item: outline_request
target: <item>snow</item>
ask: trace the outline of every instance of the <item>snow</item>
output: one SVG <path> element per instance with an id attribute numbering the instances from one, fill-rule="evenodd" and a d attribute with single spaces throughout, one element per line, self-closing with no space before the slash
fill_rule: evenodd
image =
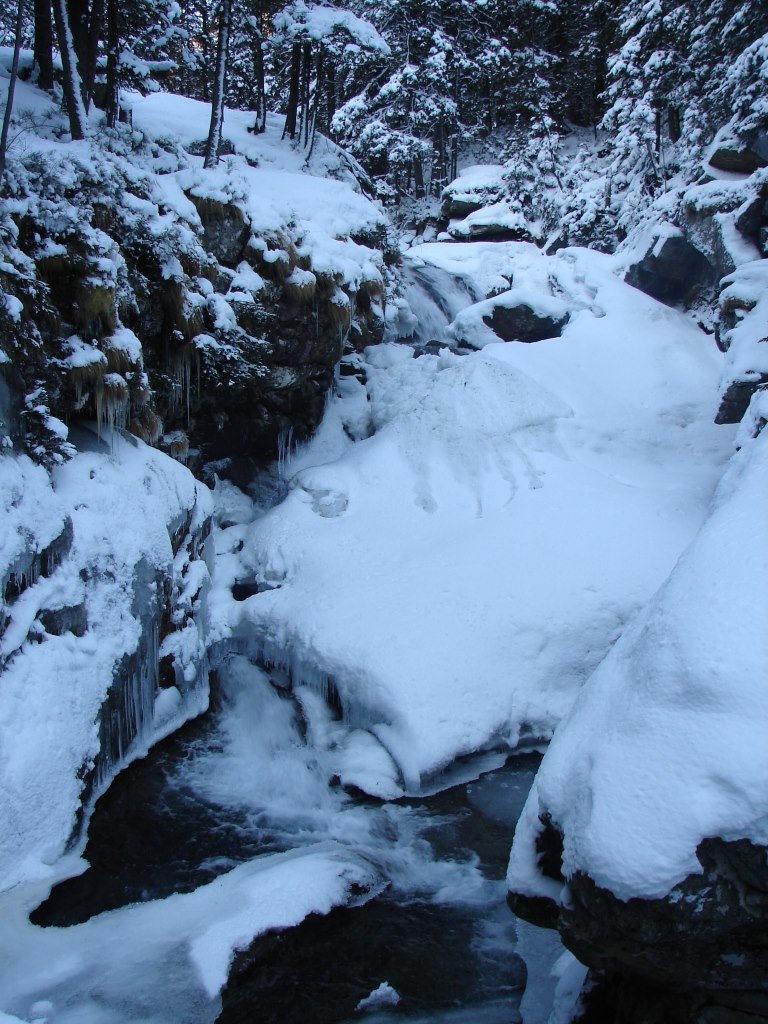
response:
<path id="1" fill-rule="evenodd" d="M 381 53 L 385 56 L 389 56 L 391 52 L 388 44 L 372 24 L 349 11 L 313 3 L 307 3 L 302 0 L 293 0 L 273 18 L 274 31 L 279 36 L 289 40 L 298 39 L 308 39 L 321 42 L 340 32 L 346 33 L 356 45 Z"/>
<path id="2" fill-rule="evenodd" d="M 395 761 L 409 791 L 458 756 L 490 746 L 513 749 L 521 740 L 547 737 L 570 708 L 580 687 L 633 616 L 664 579 L 701 521 L 733 433 L 711 425 L 721 358 L 714 345 L 685 318 L 616 280 L 612 258 L 577 249 L 544 259 L 542 280 L 558 279 L 578 301 L 563 337 L 534 345 L 489 345 L 477 354 L 414 357 L 407 347 L 391 345 L 367 350 L 368 427 L 361 431 L 359 390 L 333 400 L 317 437 L 289 460 L 284 472 L 291 488 L 284 503 L 254 523 L 242 554 L 243 571 L 270 588 L 227 610 L 231 635 L 247 638 L 253 652 L 288 671 L 295 683 L 326 693 L 332 679 L 350 728 L 371 732 Z M 478 254 L 463 251 L 475 273 Z M 446 260 L 455 258 L 452 244 L 444 246 Z"/>
<path id="3" fill-rule="evenodd" d="M 63 504 L 51 492 L 48 475 L 42 467 L 33 463 L 27 456 L 0 455 L 0 513 L 4 527 L 0 533 L 0 578 L 3 582 L 3 592 L 11 572 L 20 575 L 26 573 L 33 553 L 41 553 L 63 530 L 66 513 Z"/>
<path id="4" fill-rule="evenodd" d="M 356 1011 L 361 1012 L 388 1006 L 396 1006 L 400 1001 L 400 997 L 396 990 L 387 982 L 383 981 L 369 996 L 361 1000 L 356 1007 Z"/>
<path id="5" fill-rule="evenodd" d="M 222 137 L 235 148 L 236 157 L 224 157 L 216 168 L 206 170 L 192 157 L 189 166 L 171 176 L 182 193 L 233 203 L 241 208 L 255 236 L 293 238 L 299 255 L 310 257 L 314 271 L 335 275 L 355 289 L 364 281 L 382 282 L 381 254 L 352 240 L 351 235 L 385 231 L 389 222 L 381 210 L 359 192 L 359 187 L 340 150 L 327 140 L 319 140 L 308 167 L 305 153 L 282 139 L 283 117 L 268 115 L 266 133 L 256 136 L 251 130 L 254 120 L 253 113 L 226 109 Z M 151 139 L 177 138 L 182 145 L 190 146 L 204 138 L 210 113 L 210 104 L 167 93 L 156 93 L 145 97 L 133 96 L 133 124 Z M 330 173 L 339 174 L 343 180 L 334 180 Z"/>
<path id="6" fill-rule="evenodd" d="M 154 1024 L 183 1019 L 188 1024 L 212 1024 L 221 1009 L 219 995 L 236 949 L 246 948 L 255 937 L 270 929 L 292 927 L 311 913 L 326 914 L 335 906 L 365 899 L 380 888 L 380 879 L 371 865 L 333 843 L 319 843 L 305 850 L 255 858 L 188 894 L 180 894 L 102 914 L 81 925 L 65 928 L 38 928 L 28 923 L 27 915 L 40 893 L 27 886 L 0 896 L 0 987 L 4 1006 L 26 1018 L 41 997 L 51 1005 L 44 1015 L 51 1024 L 110 1024 L 131 1020 Z"/>
<path id="7" fill-rule="evenodd" d="M 184 153 L 179 147 L 201 147 L 208 135 L 211 104 L 166 92 L 121 94 L 121 103 L 131 111 L 136 149 L 130 162 L 100 149 L 98 132 L 81 142 L 60 141 L 53 130 L 62 118 L 49 96 L 27 82 L 18 81 L 13 115 L 20 119 L 33 117 L 43 127 L 24 134 L 24 158 L 36 152 L 54 167 L 61 186 L 79 187 L 82 173 L 105 178 L 116 172 L 137 181 L 136 193 L 124 189 L 118 201 L 159 238 L 174 226 L 182 244 L 201 232 L 200 216 L 189 196 L 232 203 L 241 210 L 253 235 L 254 249 L 265 248 L 264 238 L 294 248 L 298 257 L 310 259 L 314 271 L 332 275 L 338 283 L 356 291 L 364 283 L 381 286 L 385 269 L 379 248 L 353 240 L 385 236 L 391 227 L 384 211 L 360 192 L 361 171 L 355 160 L 324 136 L 317 137 L 311 155 L 283 138 L 284 117 L 269 113 L 264 134 L 253 134 L 254 113 L 225 108 L 222 138 L 235 152 L 222 158 L 217 167 L 206 171 L 201 157 Z M 259 291 L 263 284 L 255 271 L 240 264 L 233 290 Z M 154 158 L 140 147 L 143 140 L 167 147 Z M 347 12 L 327 8 L 341 21 L 354 17 Z M 169 270 L 169 276 L 180 276 L 178 259 Z M 5 81 L 0 77 L 0 99 Z"/>
<path id="8" fill-rule="evenodd" d="M 526 236 L 538 235 L 538 226 L 530 222 L 521 211 L 504 200 L 491 204 L 471 213 L 461 221 L 452 221 L 448 230 L 450 236 L 459 239 L 471 239 L 476 235 L 481 235 L 488 232 L 511 232 Z"/>
<path id="9" fill-rule="evenodd" d="M 695 850 L 702 839 L 716 835 L 728 840 L 746 838 L 763 845 L 768 842 L 768 750 L 764 741 L 768 727 L 768 539 L 762 514 L 768 458 L 768 434 L 747 441 L 734 457 L 715 495 L 708 517 L 662 587 L 628 628 L 588 682 L 568 718 L 557 731 L 542 764 L 514 842 L 510 866 L 510 885 L 526 887 L 539 811 L 548 811 L 564 832 L 564 876 L 582 871 L 622 899 L 664 897 L 689 874 L 702 871 Z"/>
<path id="10" fill-rule="evenodd" d="M 547 260 L 538 248 L 527 242 L 459 242 L 448 244 L 437 242 L 424 243 L 413 247 L 406 253 L 406 259 L 409 264 L 417 266 L 426 265 L 458 279 L 464 283 L 468 292 L 477 300 L 497 294 L 508 289 L 515 273 L 530 283 L 540 283 L 544 288 L 547 280 Z"/>
<path id="11" fill-rule="evenodd" d="M 0 693 L 0 800 L 4 809 L 4 827 L 0 836 L 0 890 L 28 877 L 45 876 L 63 852 L 74 826 L 83 790 L 81 769 L 91 767 L 99 749 L 98 715 L 121 660 L 137 651 L 142 633 L 142 614 L 152 610 L 137 605 L 134 584 L 146 568 L 171 575 L 174 559 L 170 536 L 190 513 L 203 518 L 209 511 L 209 494 L 180 464 L 133 438 L 107 429 L 100 438 L 82 429 L 71 436 L 79 451 L 71 461 L 57 468 L 52 482 L 42 467 L 34 467 L 25 456 L 2 458 L 3 493 L 10 496 L 6 520 L 14 529 L 3 531 L 4 557 L 19 559 L 23 542 L 38 550 L 61 531 L 65 514 L 71 518 L 74 530 L 71 553 L 48 576 L 35 581 L 9 608 L 10 620 L 2 640 L 2 656 L 6 661 Z M 172 716 L 167 702 L 159 707 L 162 721 L 153 726 L 152 709 L 135 708 L 140 720 L 146 715 L 148 727 L 128 756 L 136 756 L 145 745 L 200 711 L 207 700 L 206 678 L 189 687 L 180 715 Z M 84 602 L 88 627 L 83 636 L 47 634 L 36 620 L 39 610 L 75 607 Z M 150 583 L 150 594 L 156 594 L 156 582 Z"/>

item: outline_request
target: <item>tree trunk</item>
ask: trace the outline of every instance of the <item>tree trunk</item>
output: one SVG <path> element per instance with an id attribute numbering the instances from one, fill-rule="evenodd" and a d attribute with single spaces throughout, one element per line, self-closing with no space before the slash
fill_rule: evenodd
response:
<path id="1" fill-rule="evenodd" d="M 64 93 L 70 125 L 70 132 L 73 140 L 84 140 L 87 130 L 87 118 L 82 96 L 82 88 L 69 18 L 66 0 L 54 0 L 53 5 L 58 46 L 61 54 L 64 72 L 63 79 Z"/>
<path id="2" fill-rule="evenodd" d="M 446 163 L 445 130 L 442 120 L 437 125 L 433 144 L 435 149 L 435 155 L 432 173 L 431 187 L 434 195 L 439 196 L 443 188 L 447 183 L 446 176 L 447 172 Z"/>
<path id="3" fill-rule="evenodd" d="M 256 110 L 257 114 L 256 133 L 264 133 L 266 126 L 266 117 L 267 113 L 263 45 L 260 32 L 254 44 L 254 68 L 256 80 Z"/>
<path id="4" fill-rule="evenodd" d="M 336 112 L 336 87 L 335 66 L 332 60 L 327 63 L 327 86 L 326 90 L 327 96 L 327 118 L 328 122 L 327 127 L 330 133 L 330 127 L 334 116 Z"/>
<path id="5" fill-rule="evenodd" d="M 6 156 L 11 115 L 16 82 L 18 75 L 19 57 L 21 45 L 22 22 L 23 16 L 23 0 L 17 0 L 17 7 L 15 27 L 15 37 L 11 71 L 0 139 L 0 184 L 4 175 L 5 170 Z"/>
<path id="6" fill-rule="evenodd" d="M 86 110 L 88 110 L 93 96 L 97 67 L 99 41 L 103 37 L 104 9 L 104 0 L 92 0 L 88 33 L 86 64 L 83 76 L 84 99 Z"/>
<path id="7" fill-rule="evenodd" d="M 216 63 L 216 71 L 213 86 L 213 92 L 211 110 L 211 121 L 204 162 L 205 168 L 214 168 L 218 162 L 221 145 L 222 129 L 223 123 L 227 64 L 232 5 L 232 0 L 222 0 L 220 10 Z"/>
<path id="8" fill-rule="evenodd" d="M 81 83 L 84 83 L 87 66 L 88 42 L 88 0 L 67 0 L 67 11 L 74 51 L 76 56 Z"/>
<path id="9" fill-rule="evenodd" d="M 206 68 L 210 65 L 209 28 L 207 3 L 203 2 L 201 6 L 202 36 L 203 62 Z M 203 78 L 203 100 L 208 103 L 210 99 L 210 93 L 208 79 L 204 73 Z"/>
<path id="10" fill-rule="evenodd" d="M 296 136 L 297 118 L 299 99 L 301 63 L 301 46 L 300 42 L 294 42 L 292 47 L 290 80 L 286 119 L 283 134 L 283 138 L 287 135 L 292 139 Z"/>
<path id="11" fill-rule="evenodd" d="M 413 157 L 413 173 L 415 193 L 417 198 L 423 198 L 425 194 L 423 165 L 420 157 Z"/>
<path id="12" fill-rule="evenodd" d="M 312 105 L 312 110 L 309 116 L 309 150 L 307 160 L 312 156 L 316 136 L 318 117 L 322 118 L 322 106 L 326 99 L 325 80 L 325 55 L 324 46 L 320 42 L 316 57 L 316 73 L 315 92 Z"/>
<path id="13" fill-rule="evenodd" d="M 107 0 L 107 52 L 105 108 L 108 127 L 114 128 L 118 121 L 119 113 L 119 84 L 118 77 L 119 55 L 119 43 L 120 39 L 119 26 L 118 0 Z"/>
<path id="14" fill-rule="evenodd" d="M 34 0 L 34 53 L 35 63 L 38 72 L 37 83 L 40 88 L 49 91 L 53 86 L 53 61 L 52 57 L 53 35 L 51 7 L 51 0 Z"/>
<path id="15" fill-rule="evenodd" d="M 676 143 L 681 138 L 681 120 L 679 108 L 670 106 L 668 109 L 668 130 L 669 138 L 672 143 Z"/>
<path id="16" fill-rule="evenodd" d="M 302 62 L 302 80 L 300 114 L 300 140 L 303 132 L 305 146 L 308 146 L 309 138 L 310 94 L 312 66 L 312 44 L 309 40 L 303 43 Z"/>

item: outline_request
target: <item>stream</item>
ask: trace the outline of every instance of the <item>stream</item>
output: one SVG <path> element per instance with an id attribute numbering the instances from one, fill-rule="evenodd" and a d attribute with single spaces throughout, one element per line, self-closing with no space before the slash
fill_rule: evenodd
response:
<path id="1" fill-rule="evenodd" d="M 337 908 L 324 916 L 312 915 L 295 928 L 262 936 L 235 958 L 217 1019 L 222 1024 L 250 1021 L 325 1024 L 363 1019 L 370 1024 L 394 1021 L 496 1024 L 543 1021 L 552 995 L 525 988 L 528 970 L 520 951 L 524 931 L 530 955 L 532 927 L 516 920 L 506 906 L 504 876 L 513 830 L 541 757 L 524 753 L 468 782 L 489 760 L 463 766 L 464 782 L 449 774 L 430 796 L 385 803 L 344 791 L 333 777 L 322 741 L 321 710 L 311 711 L 242 655 L 230 655 L 218 670 L 212 711 L 160 744 L 121 774 L 98 802 L 90 822 L 85 873 L 60 883 L 32 915 L 33 924 L 70 927 L 108 910 L 191 891 L 241 863 L 272 853 L 334 842 L 369 860 L 389 883 L 378 895 L 359 906 Z M 556 938 L 533 936 L 541 948 L 536 955 L 550 961 L 558 954 Z M 531 1010 L 520 1017 L 524 993 Z"/>
<path id="2" fill-rule="evenodd" d="M 19 986 L 18 1008 L 29 1007 L 51 1024 L 249 1024 L 256 1019 L 262 1024 L 390 1024 L 546 1024 L 553 1004 L 555 984 L 551 969 L 564 951 L 556 935 L 517 920 L 507 908 L 505 874 L 514 829 L 540 761 L 539 753 L 486 753 L 450 767 L 424 791 L 389 803 L 340 786 L 333 748 L 343 723 L 316 690 L 290 686 L 285 674 L 254 664 L 240 652 L 220 657 L 211 681 L 211 708 L 126 768 L 97 802 L 90 819 L 82 873 L 60 881 L 29 916 L 36 929 L 18 971 L 30 971 L 49 937 L 57 966 L 37 984 Z M 311 914 L 293 928 L 263 933 L 236 955 L 220 998 L 204 999 L 187 958 L 183 928 L 176 934 L 171 915 L 179 913 L 174 894 L 195 893 L 225 873 L 275 854 L 310 854 L 334 849 L 370 865 L 381 883 L 371 894 L 323 914 Z M 446 273 L 415 266 L 408 281 L 420 324 L 414 347 L 443 338 L 446 324 L 471 297 L 461 281 L 446 292 Z M 252 482 L 253 507 L 245 517 L 262 514 L 283 496 L 290 437 L 278 464 Z M 78 963 L 68 962 L 66 946 L 69 934 Z"/>

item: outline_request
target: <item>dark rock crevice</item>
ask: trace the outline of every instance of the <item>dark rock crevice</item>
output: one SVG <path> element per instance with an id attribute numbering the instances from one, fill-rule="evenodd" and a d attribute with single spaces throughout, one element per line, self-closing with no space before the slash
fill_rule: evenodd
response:
<path id="1" fill-rule="evenodd" d="M 565 945 L 592 971 L 593 988 L 585 998 L 584 1021 L 614 1021 L 618 1024 L 737 1024 L 742 1015 L 750 1014 L 753 1024 L 763 1024 L 768 1018 L 768 937 L 764 928 L 768 912 L 768 851 L 746 839 L 734 841 L 712 838 L 703 841 L 696 850 L 703 872 L 689 875 L 664 898 L 622 900 L 581 872 L 569 878 L 563 903 L 510 892 L 509 902 L 515 914 L 539 926 L 557 928 Z M 556 852 L 551 832 L 558 832 L 547 820 L 536 844 L 542 874 Z"/>

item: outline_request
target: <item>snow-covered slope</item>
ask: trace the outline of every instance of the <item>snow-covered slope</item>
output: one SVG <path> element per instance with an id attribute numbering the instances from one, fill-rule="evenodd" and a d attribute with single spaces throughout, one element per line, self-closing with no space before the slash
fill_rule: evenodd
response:
<path id="1" fill-rule="evenodd" d="M 409 789 L 454 758 L 491 744 L 511 748 L 526 738 L 548 738 L 581 686 L 632 617 L 660 584 L 699 525 L 727 453 L 731 434 L 712 425 L 722 356 L 687 319 L 616 280 L 609 257 L 573 249 L 548 259 L 518 246 L 521 265 L 545 259 L 544 281 L 558 280 L 572 317 L 561 338 L 530 344 L 487 345 L 479 354 L 414 357 L 408 347 L 388 346 L 366 352 L 367 391 L 354 377 L 343 379 L 317 436 L 285 468 L 291 489 L 286 501 L 255 524 L 241 557 L 267 590 L 228 608 L 229 628 L 268 660 L 288 667 L 296 683 L 336 687 L 350 724 L 369 729 L 392 755 Z"/>

